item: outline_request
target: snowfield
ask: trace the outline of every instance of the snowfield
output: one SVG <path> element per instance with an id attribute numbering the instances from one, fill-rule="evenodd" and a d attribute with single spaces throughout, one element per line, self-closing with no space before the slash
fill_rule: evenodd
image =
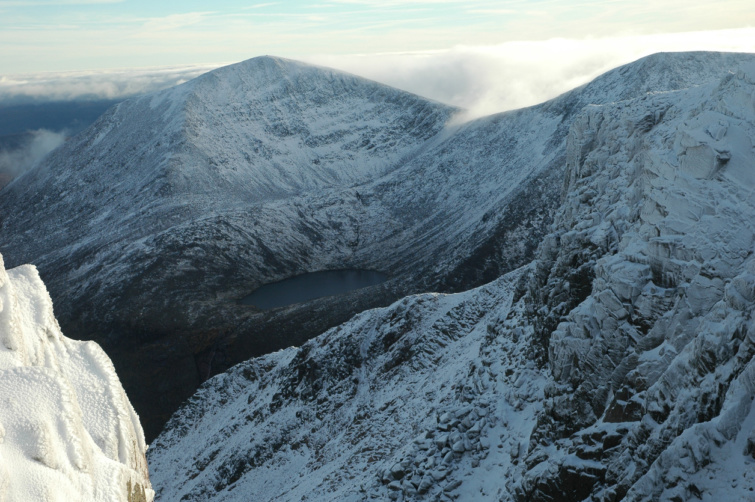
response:
<path id="1" fill-rule="evenodd" d="M 425 294 L 407 297 L 386 308 L 367 311 L 301 346 L 251 360 L 209 380 L 172 418 L 149 452 L 150 470 L 160 500 L 390 500 L 619 501 L 755 500 L 755 322 L 755 64 L 751 55 L 723 70 L 717 55 L 692 55 L 703 70 L 676 55 L 657 55 L 616 71 L 629 85 L 667 76 L 676 88 L 653 92 L 580 108 L 570 123 L 562 157 L 565 169 L 558 207 L 533 262 L 474 290 L 451 295 Z"/>
<path id="2" fill-rule="evenodd" d="M 51 301 L 35 267 L 25 266 L 6 271 L 0 256 L 0 500 L 9 502 L 92 501 L 150 502 L 154 496 L 150 483 L 145 456 L 146 447 L 139 420 L 128 400 L 109 359 L 96 343 L 71 340 L 63 336 L 53 315 Z"/>

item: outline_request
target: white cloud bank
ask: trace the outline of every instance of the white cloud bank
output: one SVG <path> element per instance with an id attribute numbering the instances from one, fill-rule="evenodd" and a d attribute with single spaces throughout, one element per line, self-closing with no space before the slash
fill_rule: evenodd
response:
<path id="1" fill-rule="evenodd" d="M 608 70 L 653 53 L 698 50 L 744 52 L 755 52 L 755 28 L 741 29 L 657 35 L 630 36 L 581 40 L 555 39 L 544 41 L 509 42 L 493 46 L 461 46 L 444 51 L 336 56 L 323 55 L 305 58 L 310 62 L 341 69 L 430 98 L 467 109 L 471 118 L 539 103 L 586 83 Z"/>
<path id="2" fill-rule="evenodd" d="M 151 68 L 93 71 L 53 72 L 0 76 L 0 105 L 4 105 L 40 101 L 59 101 L 105 99 L 118 99 L 162 89 L 180 84 L 222 65 L 194 65 Z"/>

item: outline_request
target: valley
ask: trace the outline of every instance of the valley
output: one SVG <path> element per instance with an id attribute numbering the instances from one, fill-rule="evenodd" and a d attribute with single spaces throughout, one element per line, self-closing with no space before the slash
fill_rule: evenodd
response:
<path id="1" fill-rule="evenodd" d="M 753 200 L 755 153 L 755 61 L 750 66 L 720 73 L 720 78 L 704 84 L 583 108 L 573 121 L 568 134 L 561 201 L 531 263 L 478 288 L 455 294 L 423 294 L 406 297 L 386 308 L 370 310 L 302 345 L 247 361 L 210 380 L 175 414 L 149 451 L 152 479 L 164 499 L 236 500 L 239 494 L 255 493 L 264 500 L 501 500 L 505 501 L 662 500 L 749 500 L 753 484 L 752 405 L 755 394 L 755 343 L 752 314 L 755 303 Z M 642 69 L 642 62 L 620 70 L 626 78 Z M 675 55 L 658 55 L 656 61 L 674 62 Z"/>

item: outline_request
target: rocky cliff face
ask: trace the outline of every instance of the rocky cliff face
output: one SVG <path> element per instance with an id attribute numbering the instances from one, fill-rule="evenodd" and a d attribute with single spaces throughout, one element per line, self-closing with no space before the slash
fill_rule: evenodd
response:
<path id="1" fill-rule="evenodd" d="M 518 472 L 511 462 L 512 451 L 518 458 L 520 443 L 525 452 L 527 435 L 533 425 L 546 374 L 526 359 L 526 334 L 505 330 L 521 270 L 475 291 L 453 295 L 421 295 L 408 297 L 387 308 L 369 311 L 303 345 L 243 363 L 207 382 L 172 419 L 150 449 L 150 469 L 160 500 L 236 500 L 253 494 L 258 500 L 355 500 L 416 497 L 436 498 L 444 494 L 491 497 L 500 491 L 503 478 Z M 494 468 L 493 477 L 471 476 Z"/>
<path id="2" fill-rule="evenodd" d="M 104 501 L 147 502 L 153 499 L 145 456 L 146 446 L 139 421 L 128 400 L 109 359 L 96 343 L 73 341 L 63 336 L 53 315 L 51 300 L 34 267 L 24 266 L 6 271 L 0 256 L 0 501 Z"/>
<path id="3" fill-rule="evenodd" d="M 738 71 L 709 86 L 587 109 L 570 131 L 564 203 L 555 223 L 555 230 L 543 243 L 530 290 L 534 302 L 531 308 L 543 358 L 553 377 L 544 413 L 533 433 L 527 473 L 520 492 L 533 500 L 550 500 L 566 493 L 576 499 L 686 500 L 731 494 L 733 499 L 752 496 L 751 452 L 753 381 L 753 304 L 755 227 L 752 222 L 755 181 L 754 72 Z M 572 468 L 570 456 L 591 467 L 587 472 Z"/>
<path id="4" fill-rule="evenodd" d="M 583 108 L 572 121 L 563 155 L 565 170 L 558 211 L 531 264 L 480 288 L 455 295 L 421 295 L 407 298 L 387 308 L 369 311 L 301 346 L 244 363 L 211 380 L 175 415 L 149 454 L 153 478 L 164 499 L 226 500 L 252 493 L 263 500 L 457 499 L 462 500 L 747 500 L 752 497 L 755 412 L 755 328 L 751 317 L 755 303 L 755 207 L 751 196 L 755 183 L 755 69 L 738 64 L 711 83 Z M 653 62 L 655 76 L 666 61 L 674 68 L 674 55 L 660 55 Z M 627 78 L 632 66 L 618 72 Z"/>

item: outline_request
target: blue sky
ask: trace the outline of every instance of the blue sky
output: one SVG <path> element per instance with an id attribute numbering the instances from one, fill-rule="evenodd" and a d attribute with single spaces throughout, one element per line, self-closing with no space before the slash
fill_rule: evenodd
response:
<path id="1" fill-rule="evenodd" d="M 458 46 L 494 45 L 514 41 L 533 41 L 557 38 L 577 39 L 755 27 L 755 11 L 750 0 L 725 0 L 721 2 L 694 0 L 629 1 L 625 0 L 507 0 L 491 1 L 371 0 L 285 1 L 276 2 L 171 0 L 0 0 L 0 75 L 46 71 L 61 71 L 232 62 L 267 53 L 300 59 L 320 55 L 367 54 L 445 50 Z"/>

